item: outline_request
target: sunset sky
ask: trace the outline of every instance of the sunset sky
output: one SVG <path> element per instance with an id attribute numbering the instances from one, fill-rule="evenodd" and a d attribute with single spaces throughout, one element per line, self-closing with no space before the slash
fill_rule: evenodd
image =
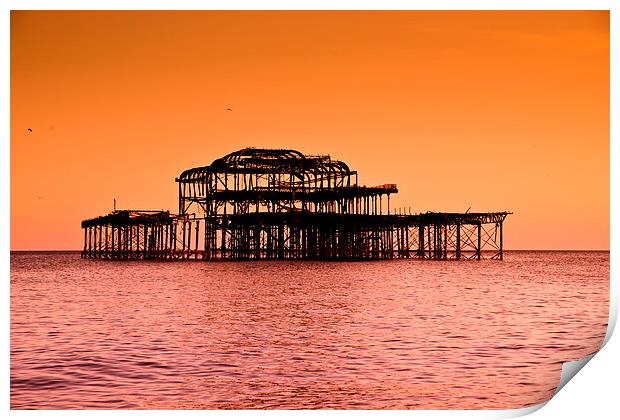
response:
<path id="1" fill-rule="evenodd" d="M 208 164 L 222 155 L 247 146 L 297 149 L 308 154 L 329 154 L 358 171 L 361 185 L 397 183 L 400 193 L 391 197 L 392 207 L 411 207 L 411 211 L 512 211 L 504 226 L 505 249 L 609 249 L 609 13 L 604 11 L 560 11 L 262 12 L 40 12 L 11 12 L 11 250 L 82 249 L 81 220 L 110 212 L 115 198 L 119 208 L 177 210 L 177 185 L 174 180 L 184 169 Z"/>

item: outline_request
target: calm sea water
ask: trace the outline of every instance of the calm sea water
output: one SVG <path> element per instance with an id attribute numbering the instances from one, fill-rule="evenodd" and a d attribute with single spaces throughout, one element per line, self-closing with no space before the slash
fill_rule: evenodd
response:
<path id="1" fill-rule="evenodd" d="M 487 261 L 273 262 L 114 262 L 82 260 L 74 253 L 11 253 L 10 408 L 67 409 L 114 408 L 164 409 L 327 408 L 518 408 L 542 402 L 552 397 L 560 378 L 561 362 L 579 359 L 598 350 L 606 331 L 609 299 L 609 252 L 506 252 L 504 261 Z"/>

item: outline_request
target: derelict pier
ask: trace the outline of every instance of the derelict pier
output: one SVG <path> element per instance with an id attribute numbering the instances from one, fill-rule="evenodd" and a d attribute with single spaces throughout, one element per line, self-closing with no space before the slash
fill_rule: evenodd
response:
<path id="1" fill-rule="evenodd" d="M 165 260 L 195 260 L 305 259 L 324 260 L 350 260 L 412 258 L 444 260 L 503 258 L 503 223 L 509 212 L 477 213 L 448 213 L 390 214 L 390 195 L 398 192 L 395 183 L 371 187 L 359 186 L 357 172 L 350 169 L 345 163 L 326 156 L 307 156 L 294 150 L 246 148 L 215 160 L 211 165 L 186 170 L 177 178 L 179 199 L 178 215 L 161 211 L 123 210 L 83 221 L 84 239 L 83 258 L 126 260 L 146 259 Z"/>

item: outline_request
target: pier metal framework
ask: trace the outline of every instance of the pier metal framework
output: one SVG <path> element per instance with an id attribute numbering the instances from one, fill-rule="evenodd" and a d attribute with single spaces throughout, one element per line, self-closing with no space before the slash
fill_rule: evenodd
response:
<path id="1" fill-rule="evenodd" d="M 395 183 L 371 187 L 358 185 L 357 171 L 352 171 L 347 164 L 327 156 L 306 156 L 296 150 L 246 148 L 217 159 L 210 165 L 186 170 L 177 179 L 179 195 L 179 213 L 136 211 L 116 211 L 108 215 L 83 221 L 84 235 L 83 257 L 113 259 L 203 259 L 207 260 L 288 259 L 352 260 L 361 259 L 415 258 L 443 260 L 460 259 L 503 259 L 503 223 L 509 212 L 481 213 L 440 213 L 430 212 L 410 215 L 390 214 L 390 195 L 398 192 Z"/>

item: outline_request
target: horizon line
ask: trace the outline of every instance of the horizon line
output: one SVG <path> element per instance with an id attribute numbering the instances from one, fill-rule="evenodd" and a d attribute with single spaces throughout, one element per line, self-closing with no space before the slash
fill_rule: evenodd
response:
<path id="1" fill-rule="evenodd" d="M 547 252 L 545 251 L 554 252 L 610 252 L 610 249 L 504 249 L 503 251 L 513 252 L 515 251 L 520 252 L 524 251 L 529 252 Z M 41 249 L 34 249 L 30 250 L 26 249 L 20 250 L 10 250 L 11 253 L 16 252 L 73 252 L 78 253 L 83 251 L 82 249 L 78 250 L 56 249 L 49 249 L 45 250 Z M 483 250 L 483 252 L 488 251 L 493 251 L 491 250 Z"/>

